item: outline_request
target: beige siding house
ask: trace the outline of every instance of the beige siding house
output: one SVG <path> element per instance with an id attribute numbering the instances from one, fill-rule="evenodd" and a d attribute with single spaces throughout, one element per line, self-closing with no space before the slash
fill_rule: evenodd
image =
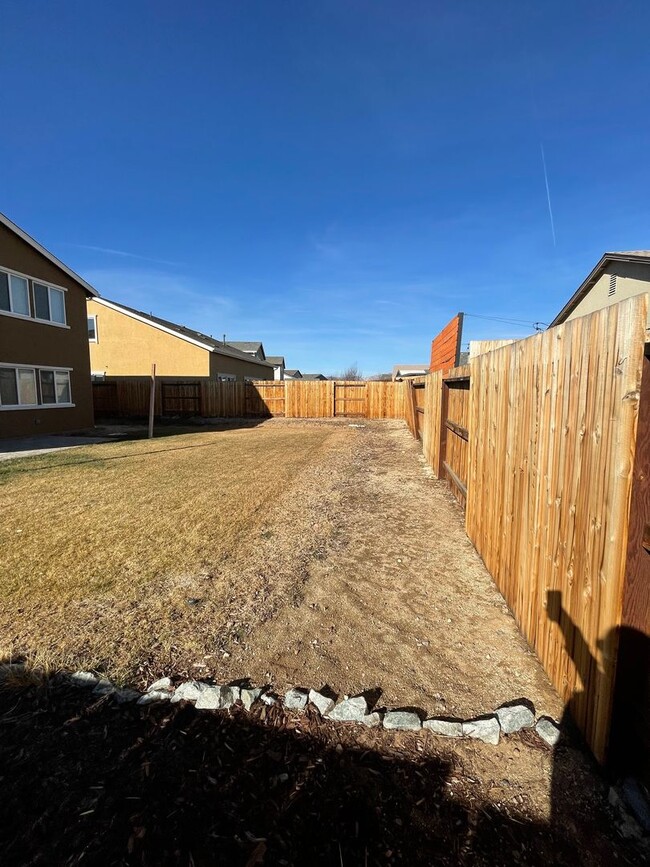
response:
<path id="1" fill-rule="evenodd" d="M 152 364 L 156 364 L 157 377 L 189 380 L 202 378 L 220 380 L 273 379 L 274 371 L 272 365 L 209 336 L 188 328 L 103 298 L 95 298 L 88 301 L 88 340 L 90 347 L 91 371 L 93 376 L 112 377 L 141 377 L 150 375 Z"/>
<path id="2" fill-rule="evenodd" d="M 650 251 L 646 250 L 605 253 L 599 262 L 551 323 L 551 327 L 561 323 L 593 312 L 638 294 L 650 292 Z"/>

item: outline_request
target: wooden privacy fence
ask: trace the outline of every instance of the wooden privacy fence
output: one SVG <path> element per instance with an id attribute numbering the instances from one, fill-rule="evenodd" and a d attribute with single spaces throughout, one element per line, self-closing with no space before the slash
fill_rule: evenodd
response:
<path id="1" fill-rule="evenodd" d="M 402 382 L 296 381 L 157 383 L 156 414 L 190 413 L 210 417 L 252 417 L 285 415 L 292 418 L 347 417 L 406 420 L 436 478 L 444 479 L 465 511 L 466 531 L 512 610 L 522 632 L 532 646 L 597 758 L 602 761 L 620 746 L 610 736 L 614 705 L 625 708 L 625 719 L 639 718 L 639 751 L 650 757 L 649 674 L 637 660 L 648 660 L 650 594 L 650 378 L 642 379 L 646 317 L 645 294 L 473 358 L 469 365 Z M 148 407 L 149 379 L 95 382 L 93 390 L 97 415 L 146 416 Z M 642 429 L 637 441 L 641 383 L 646 397 L 641 406 Z M 624 725 L 619 741 L 630 740 L 630 725 Z M 650 784 L 650 759 L 646 758 L 645 781 Z M 617 654 L 626 667 L 617 666 Z"/>
<path id="2" fill-rule="evenodd" d="M 404 419 L 404 382 L 298 381 L 221 382 L 205 380 L 181 381 L 156 380 L 155 415 L 160 416 L 200 416 L 208 418 L 235 418 L 285 416 L 291 418 L 353 417 L 373 419 Z M 149 412 L 150 378 L 111 379 L 93 383 L 93 397 L 96 417 L 145 417 Z"/>
<path id="3" fill-rule="evenodd" d="M 634 621 L 636 630 L 648 630 L 649 588 L 637 579 L 643 533 L 648 533 L 648 515 L 630 514 L 634 461 L 645 461 L 638 484 L 645 480 L 647 458 L 636 445 L 646 320 L 646 296 L 640 296 L 472 359 L 468 367 L 434 373 L 411 385 L 406 417 L 413 434 L 421 433 L 424 454 L 436 477 L 446 479 L 458 500 L 466 507 L 466 531 L 512 610 L 525 637 L 533 647 L 598 760 L 606 760 L 617 675 L 617 653 L 620 628 Z M 418 423 L 413 394 L 423 390 L 423 420 Z M 629 549 L 628 524 L 635 526 L 634 556 Z M 636 497 L 644 510 L 647 497 Z"/>

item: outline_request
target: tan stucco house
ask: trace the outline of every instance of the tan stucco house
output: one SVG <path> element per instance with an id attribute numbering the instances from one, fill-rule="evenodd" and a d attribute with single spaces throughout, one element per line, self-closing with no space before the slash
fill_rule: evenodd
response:
<path id="1" fill-rule="evenodd" d="M 87 311 L 87 340 L 90 346 L 91 371 L 94 377 L 148 377 L 155 362 L 157 377 L 180 379 L 207 379 L 220 380 L 273 379 L 274 372 L 271 364 L 212 337 L 155 316 L 97 296 L 89 300 Z"/>
<path id="2" fill-rule="evenodd" d="M 98 296 L 96 290 L 5 216 L 0 213 L 0 438 L 65 432 L 86 428 L 94 424 L 87 332 L 86 298 Z"/>
<path id="3" fill-rule="evenodd" d="M 609 252 L 605 254 L 551 323 L 550 327 L 590 313 L 638 294 L 650 292 L 650 251 L 646 250 L 621 252 Z"/>

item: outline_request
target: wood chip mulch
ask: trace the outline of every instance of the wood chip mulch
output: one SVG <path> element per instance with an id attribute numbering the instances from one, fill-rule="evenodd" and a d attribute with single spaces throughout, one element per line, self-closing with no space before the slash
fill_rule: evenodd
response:
<path id="1" fill-rule="evenodd" d="M 569 841 L 547 827 L 477 797 L 449 750 L 437 756 L 418 734 L 399 735 L 324 722 L 314 713 L 294 717 L 279 707 L 213 713 L 196 711 L 192 705 L 120 706 L 110 697 L 99 698 L 55 678 L 44 686 L 0 691 L 0 863 L 7 865 L 240 865 L 421 865 L 580 864 Z"/>

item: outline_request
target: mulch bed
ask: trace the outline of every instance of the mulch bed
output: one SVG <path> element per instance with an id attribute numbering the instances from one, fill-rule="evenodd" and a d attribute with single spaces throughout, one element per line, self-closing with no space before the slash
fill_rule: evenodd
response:
<path id="1" fill-rule="evenodd" d="M 314 711 L 297 718 L 278 707 L 255 706 L 254 711 L 198 712 L 190 705 L 118 706 L 111 697 L 99 698 L 56 677 L 43 686 L 0 691 L 0 859 L 3 865 L 215 865 L 421 865 L 577 864 L 582 860 L 561 828 L 555 830 L 477 797 L 477 786 L 463 786 L 463 770 L 451 747 L 440 750 L 421 734 L 397 734 L 323 722 Z"/>

